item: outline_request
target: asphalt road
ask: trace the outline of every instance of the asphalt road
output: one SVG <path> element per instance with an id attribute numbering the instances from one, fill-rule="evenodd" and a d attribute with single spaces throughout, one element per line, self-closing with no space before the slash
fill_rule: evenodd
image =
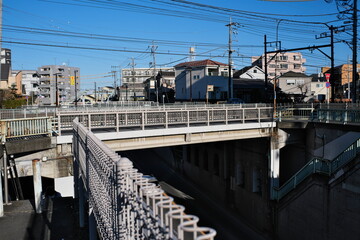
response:
<path id="1" fill-rule="evenodd" d="M 157 178 L 160 184 L 166 192 L 174 198 L 176 203 L 186 206 L 186 213 L 198 216 L 200 219 L 199 226 L 205 226 L 214 228 L 217 232 L 216 239 L 227 240 L 240 240 L 245 239 L 254 240 L 258 240 L 266 239 L 250 227 L 237 215 L 232 211 L 221 206 L 216 200 L 209 197 L 191 182 L 171 169 L 161 158 L 170 157 L 166 155 L 166 151 L 161 151 L 162 155 L 157 151 L 150 149 L 146 149 L 142 150 L 120 152 L 120 155 L 128 158 L 133 161 L 135 167 L 144 174 L 153 175 Z"/>

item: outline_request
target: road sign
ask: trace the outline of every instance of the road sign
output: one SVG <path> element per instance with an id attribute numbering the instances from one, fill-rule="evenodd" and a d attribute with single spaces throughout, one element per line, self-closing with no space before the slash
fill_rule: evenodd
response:
<path id="1" fill-rule="evenodd" d="M 330 88 L 331 86 L 330 82 L 326 82 L 326 88 Z"/>
<path id="2" fill-rule="evenodd" d="M 329 81 L 330 79 L 331 74 L 329 73 L 325 73 L 326 80 Z"/>

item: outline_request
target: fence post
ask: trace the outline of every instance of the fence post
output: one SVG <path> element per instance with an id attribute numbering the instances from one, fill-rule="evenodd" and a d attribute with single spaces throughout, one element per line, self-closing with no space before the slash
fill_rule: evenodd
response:
<path id="1" fill-rule="evenodd" d="M 33 175 L 34 191 L 35 201 L 35 205 L 36 213 L 42 213 L 41 202 L 42 188 L 41 169 L 40 159 L 33 159 L 32 161 Z"/>

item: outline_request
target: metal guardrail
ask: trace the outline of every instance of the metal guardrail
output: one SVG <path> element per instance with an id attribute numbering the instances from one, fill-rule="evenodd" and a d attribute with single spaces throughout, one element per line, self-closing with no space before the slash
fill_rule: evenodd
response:
<path id="1" fill-rule="evenodd" d="M 359 138 L 333 160 L 328 160 L 319 158 L 315 158 L 310 161 L 301 169 L 296 173 L 285 183 L 279 188 L 273 188 L 272 191 L 271 198 L 278 201 L 292 190 L 296 188 L 302 181 L 312 174 L 317 173 L 325 174 L 329 176 L 333 174 L 346 164 L 355 158 L 360 152 L 360 138 Z"/>
<path id="2" fill-rule="evenodd" d="M 137 169 L 133 168 L 132 162 L 126 158 L 122 158 L 111 150 L 90 131 L 75 119 L 73 123 L 73 140 L 74 168 L 75 190 L 79 192 L 79 196 L 82 189 L 82 180 L 89 197 L 89 208 L 93 211 L 101 239 L 131 239 L 135 240 L 146 239 L 198 240 L 203 239 L 213 240 L 216 235 L 216 230 L 206 227 L 200 227 L 197 225 L 199 218 L 195 216 L 186 214 L 183 206 L 175 204 L 172 197 L 166 195 L 162 189 L 153 183 L 150 183 Z"/>
<path id="3" fill-rule="evenodd" d="M 39 135 L 51 135 L 51 128 L 52 128 L 50 119 L 46 117 L 40 117 L 36 118 L 28 118 L 12 119 L 0 120 L 0 128 L 1 132 L 0 135 L 4 137 L 5 139 L 19 137 Z"/>
<path id="4" fill-rule="evenodd" d="M 206 125 L 216 124 L 220 123 L 225 124 L 236 123 L 259 122 L 272 120 L 273 110 L 271 107 L 251 108 L 219 106 L 215 108 L 200 108 L 182 109 L 178 110 L 174 109 L 156 109 L 138 110 L 106 111 L 84 112 L 69 113 L 59 112 L 57 118 L 57 122 L 59 131 L 58 133 L 60 136 L 62 131 L 68 130 L 72 130 L 72 122 L 77 116 L 82 124 L 90 129 L 112 129 L 116 131 L 120 131 L 120 129 L 126 127 L 139 128 L 143 130 L 148 127 L 159 127 L 168 128 L 172 126 L 183 126 L 188 127 L 201 124 Z"/>

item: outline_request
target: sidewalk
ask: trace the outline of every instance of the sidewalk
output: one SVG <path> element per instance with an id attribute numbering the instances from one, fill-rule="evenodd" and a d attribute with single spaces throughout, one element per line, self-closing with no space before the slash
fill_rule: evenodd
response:
<path id="1" fill-rule="evenodd" d="M 56 198 L 54 199 L 49 199 L 47 206 L 47 210 L 40 214 L 36 214 L 34 208 L 32 200 L 24 200 L 11 202 L 11 205 L 4 206 L 4 216 L 0 218 L 0 224 L 1 240 L 58 240 L 86 239 L 87 236 L 81 236 L 76 219 L 76 213 L 74 210 L 73 198 Z"/>

